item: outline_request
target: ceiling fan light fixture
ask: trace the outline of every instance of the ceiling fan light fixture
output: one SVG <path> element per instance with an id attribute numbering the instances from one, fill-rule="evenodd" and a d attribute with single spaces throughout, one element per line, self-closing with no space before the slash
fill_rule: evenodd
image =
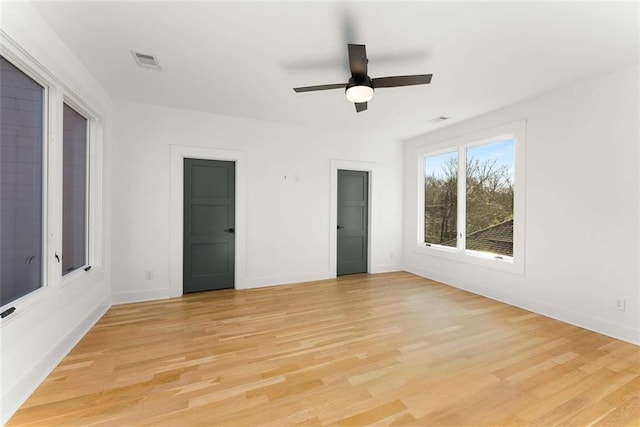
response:
<path id="1" fill-rule="evenodd" d="M 346 92 L 346 96 L 348 100 L 354 103 L 362 103 L 370 101 L 373 98 L 374 90 L 371 86 L 365 85 L 355 85 L 347 87 Z"/>

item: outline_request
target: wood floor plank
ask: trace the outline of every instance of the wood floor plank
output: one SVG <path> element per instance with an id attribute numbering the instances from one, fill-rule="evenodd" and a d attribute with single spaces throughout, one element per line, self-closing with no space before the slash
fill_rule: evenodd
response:
<path id="1" fill-rule="evenodd" d="M 239 291 L 229 290 L 192 294 L 175 299 L 113 306 L 74 348 L 9 421 L 7 426 L 88 425 L 167 426 L 186 425 L 246 426 L 259 425 L 436 425 L 440 426 L 601 425 L 640 425 L 640 347 L 633 345 L 403 272 L 370 275 L 352 275 L 330 280 Z"/>

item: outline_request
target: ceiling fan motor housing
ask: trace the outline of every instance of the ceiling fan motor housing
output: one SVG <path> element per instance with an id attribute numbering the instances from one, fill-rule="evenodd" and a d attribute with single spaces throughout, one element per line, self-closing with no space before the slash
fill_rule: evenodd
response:
<path id="1" fill-rule="evenodd" d="M 351 87 L 356 86 L 367 86 L 373 88 L 372 79 L 368 76 L 352 76 L 349 80 L 345 89 L 346 90 L 347 90 Z"/>

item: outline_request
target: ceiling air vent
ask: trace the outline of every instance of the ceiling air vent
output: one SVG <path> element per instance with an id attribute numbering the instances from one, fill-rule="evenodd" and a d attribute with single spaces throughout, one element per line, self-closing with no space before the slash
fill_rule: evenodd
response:
<path id="1" fill-rule="evenodd" d="M 132 54 L 138 66 L 145 68 L 153 69 L 158 70 L 162 70 L 156 57 L 153 55 L 137 52 L 132 51 Z"/>
<path id="2" fill-rule="evenodd" d="M 428 120 L 428 122 L 433 123 L 439 123 L 450 119 L 450 117 L 444 116 L 439 116 Z"/>

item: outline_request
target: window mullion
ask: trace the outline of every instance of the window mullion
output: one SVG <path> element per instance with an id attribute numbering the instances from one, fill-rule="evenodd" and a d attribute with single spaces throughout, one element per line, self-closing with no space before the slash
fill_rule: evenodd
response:
<path id="1" fill-rule="evenodd" d="M 426 205 L 425 192 L 426 188 L 425 181 L 425 157 L 420 156 L 418 160 L 418 183 L 417 181 L 418 194 L 417 231 L 417 244 L 422 245 L 427 244 L 425 232 L 426 226 L 426 213 L 425 209 Z"/>
<path id="2" fill-rule="evenodd" d="M 46 171 L 47 191 L 47 200 L 46 209 L 48 229 L 48 256 L 46 281 L 49 286 L 59 287 L 62 264 L 62 244 L 61 240 L 62 206 L 57 195 L 62 191 L 62 172 L 61 168 L 62 158 L 62 147 L 63 131 L 60 125 L 63 96 L 60 88 L 53 85 L 49 87 L 48 106 L 48 125 L 47 162 L 48 166 Z"/>
<path id="3" fill-rule="evenodd" d="M 457 248 L 458 252 L 463 252 L 465 248 L 466 230 L 466 153 L 466 149 L 463 147 L 458 147 L 458 168 L 457 191 Z"/>

